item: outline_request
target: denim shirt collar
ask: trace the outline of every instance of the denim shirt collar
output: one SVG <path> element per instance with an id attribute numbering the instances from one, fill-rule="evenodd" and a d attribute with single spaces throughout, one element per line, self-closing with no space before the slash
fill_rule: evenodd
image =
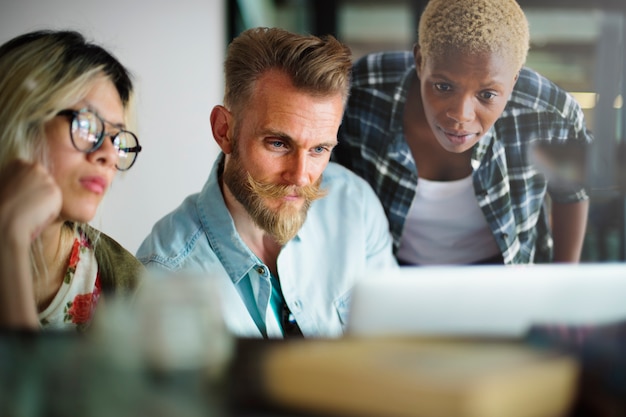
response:
<path id="1" fill-rule="evenodd" d="M 262 265 L 258 258 L 242 240 L 236 229 L 233 218 L 226 207 L 219 180 L 223 171 L 225 155 L 220 153 L 213 166 L 208 180 L 201 191 L 197 203 L 198 218 L 211 247 L 219 259 L 234 284 L 238 284 L 253 268 L 257 268 Z M 301 230 L 293 240 L 301 240 L 300 234 Z"/>

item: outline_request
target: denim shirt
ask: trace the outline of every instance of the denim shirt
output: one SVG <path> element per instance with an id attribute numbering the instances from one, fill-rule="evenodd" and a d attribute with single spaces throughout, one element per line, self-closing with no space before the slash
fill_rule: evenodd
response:
<path id="1" fill-rule="evenodd" d="M 342 335 L 347 321 L 350 293 L 355 281 L 375 269 L 397 268 L 392 252 L 392 242 L 387 220 L 380 202 L 368 184 L 354 173 L 331 162 L 323 173 L 322 187 L 329 192 L 325 197 L 312 203 L 305 222 L 297 235 L 282 248 L 277 260 L 277 269 L 284 298 L 305 337 L 336 337 Z M 239 235 L 223 199 L 218 178 L 221 173 L 223 154 L 214 164 L 211 174 L 201 192 L 188 196 L 180 206 L 157 222 L 138 250 L 137 257 L 149 268 L 163 268 L 170 271 L 190 270 L 202 273 L 216 282 L 220 294 L 224 321 L 234 335 L 244 337 L 282 337 L 282 332 L 270 305 L 271 292 L 270 271 L 246 245 Z M 263 322 L 260 329 L 254 317 Z"/>

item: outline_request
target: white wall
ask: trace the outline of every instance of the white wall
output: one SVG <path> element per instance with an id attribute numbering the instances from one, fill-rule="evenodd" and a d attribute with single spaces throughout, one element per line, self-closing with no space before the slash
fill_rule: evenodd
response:
<path id="1" fill-rule="evenodd" d="M 118 176 L 92 224 L 113 237 L 134 253 L 156 220 L 174 208 L 189 194 L 200 190 L 219 150 L 211 137 L 209 117 L 212 106 L 222 102 L 223 84 L 222 64 L 225 48 L 225 7 L 222 0 L 154 0 L 148 1 L 114 0 L 0 0 L 0 43 L 26 31 L 45 28 L 68 28 L 80 30 L 90 39 L 111 50 L 134 75 L 137 91 L 138 127 L 137 131 L 143 150 L 131 171 Z"/>

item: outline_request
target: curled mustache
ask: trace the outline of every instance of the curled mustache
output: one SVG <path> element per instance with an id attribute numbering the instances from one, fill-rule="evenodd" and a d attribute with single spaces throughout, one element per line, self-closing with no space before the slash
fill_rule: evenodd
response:
<path id="1" fill-rule="evenodd" d="M 313 201 L 321 198 L 327 195 L 327 190 L 319 188 L 323 177 L 321 177 L 313 184 L 299 187 L 291 185 L 281 185 L 261 182 L 256 180 L 248 173 L 247 176 L 248 184 L 251 190 L 259 196 L 268 199 L 277 199 L 285 197 L 289 195 L 296 195 L 308 201 Z"/>

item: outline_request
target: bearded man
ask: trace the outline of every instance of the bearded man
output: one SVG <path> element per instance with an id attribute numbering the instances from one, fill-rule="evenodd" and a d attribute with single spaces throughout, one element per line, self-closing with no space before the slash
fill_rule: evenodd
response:
<path id="1" fill-rule="evenodd" d="M 215 106 L 211 113 L 212 132 L 221 152 L 202 191 L 187 197 L 179 207 L 157 222 L 138 250 L 137 257 L 149 268 L 163 268 L 170 271 L 198 270 L 216 282 L 220 295 L 224 321 L 235 336 L 277 338 L 290 336 L 335 337 L 342 335 L 346 324 L 350 293 L 356 279 L 374 270 L 397 267 L 387 220 L 379 200 L 366 182 L 343 167 L 329 162 L 347 99 L 350 82 L 351 57 L 349 49 L 332 37 L 303 36 L 274 28 L 256 28 L 245 31 L 229 45 L 225 65 L 225 104 Z"/>

